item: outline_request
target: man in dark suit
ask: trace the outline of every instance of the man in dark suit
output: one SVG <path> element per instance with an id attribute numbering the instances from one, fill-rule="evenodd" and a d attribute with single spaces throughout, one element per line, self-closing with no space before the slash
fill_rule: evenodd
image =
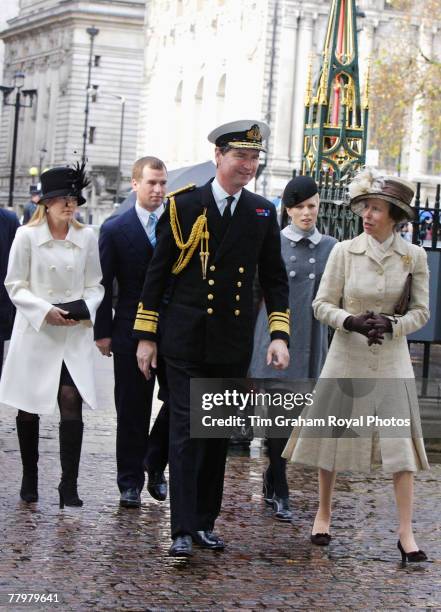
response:
<path id="1" fill-rule="evenodd" d="M 39 187 L 32 185 L 30 188 L 30 201 L 24 205 L 23 221 L 22 219 L 23 225 L 28 223 L 32 217 L 37 207 L 41 197 L 41 191 Z"/>
<path id="2" fill-rule="evenodd" d="M 214 143 L 217 168 L 216 177 L 201 188 L 189 187 L 169 195 L 169 204 L 159 223 L 157 246 L 148 270 L 133 331 L 140 340 L 137 353 L 139 366 L 147 377 L 151 366 L 156 366 L 158 321 L 161 328 L 160 349 L 165 361 L 170 395 L 170 453 L 171 532 L 173 543 L 169 552 L 170 556 L 187 557 L 192 556 L 192 543 L 214 550 L 224 549 L 224 541 L 213 532 L 215 520 L 220 512 L 228 439 L 196 439 L 190 437 L 190 379 L 195 378 L 242 378 L 246 376 L 253 343 L 253 282 L 257 265 L 269 316 L 272 341 L 266 358 L 277 368 L 286 368 L 289 361 L 287 345 L 289 337 L 288 290 L 286 272 L 281 257 L 279 227 L 274 206 L 263 198 L 243 188 L 254 178 L 259 162 L 259 153 L 263 148 L 261 139 L 270 133 L 267 125 L 257 121 L 239 121 L 220 127 L 209 135 L 209 140 Z M 173 279 L 168 304 L 163 314 L 158 311 L 171 275 Z"/>
<path id="3" fill-rule="evenodd" d="M 6 276 L 10 249 L 17 229 L 20 225 L 16 214 L 8 210 L 0 209 L 0 377 L 2 371 L 4 347 L 4 342 L 10 338 L 13 324 L 15 310 L 4 285 L 4 281 Z"/>
<path id="4" fill-rule="evenodd" d="M 158 377 L 160 384 L 159 398 L 165 402 L 149 435 L 149 429 L 155 377 L 147 379 L 139 370 L 136 357 L 137 342 L 132 336 L 132 328 L 146 271 L 154 251 L 156 223 L 164 210 L 163 201 L 166 189 L 167 171 L 163 162 L 155 157 L 143 157 L 135 162 L 132 173 L 132 186 L 137 195 L 135 206 L 124 213 L 105 222 L 101 228 L 99 243 L 105 295 L 97 314 L 94 329 L 96 344 L 103 355 L 114 357 L 115 399 L 117 414 L 117 481 L 120 492 L 120 504 L 124 507 L 139 507 L 141 503 L 141 493 L 144 483 L 144 464 L 148 474 L 148 490 L 155 499 L 162 501 L 166 498 L 167 487 L 164 475 L 164 470 L 168 460 L 168 416 L 166 384 L 162 369 L 158 367 Z M 114 279 L 119 285 L 114 317 L 112 317 L 112 303 Z"/>

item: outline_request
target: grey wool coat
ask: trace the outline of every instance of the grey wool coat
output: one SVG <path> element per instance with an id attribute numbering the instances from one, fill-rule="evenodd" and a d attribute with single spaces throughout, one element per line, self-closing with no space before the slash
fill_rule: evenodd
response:
<path id="1" fill-rule="evenodd" d="M 357 423 L 348 429 L 322 431 L 321 438 L 313 428 L 296 426 L 282 455 L 290 461 L 331 470 L 348 470 L 367 471 L 381 465 L 386 472 L 415 471 L 429 468 L 421 432 L 419 410 L 413 369 L 405 336 L 423 327 L 429 318 L 429 304 L 427 256 L 425 250 L 406 241 L 397 233 L 386 253 L 380 258 L 364 233 L 357 237 L 338 244 L 331 253 L 313 306 L 315 317 L 336 329 L 327 358 L 317 385 L 314 403 L 304 414 L 309 417 L 326 416 L 330 414 L 356 419 L 363 415 L 366 423 L 367 416 L 382 418 L 408 419 L 408 427 L 357 427 Z M 411 296 L 408 312 L 393 323 L 393 332 L 386 334 L 382 345 L 368 346 L 366 338 L 361 334 L 344 330 L 343 323 L 346 317 L 371 310 L 377 313 L 393 314 L 395 305 L 401 296 L 408 273 L 413 274 Z"/>
<path id="2" fill-rule="evenodd" d="M 333 237 L 322 235 L 316 230 L 310 239 L 293 234 L 288 238 L 288 232 L 281 232 L 281 250 L 289 281 L 289 298 L 291 339 L 290 346 L 290 364 L 286 370 L 277 371 L 272 367 L 266 365 L 266 355 L 270 340 L 267 313 L 264 302 L 260 308 L 255 327 L 253 352 L 248 376 L 255 378 L 273 378 L 291 380 L 319 377 L 328 349 L 328 327 L 314 318 L 312 306 L 328 257 L 337 240 Z"/>

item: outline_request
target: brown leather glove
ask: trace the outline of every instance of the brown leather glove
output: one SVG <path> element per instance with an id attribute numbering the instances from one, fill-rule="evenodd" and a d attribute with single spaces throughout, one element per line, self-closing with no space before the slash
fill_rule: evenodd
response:
<path id="1" fill-rule="evenodd" d="M 374 316 L 375 316 L 373 312 L 369 311 L 366 313 L 354 316 L 352 315 L 347 317 L 343 323 L 343 327 L 348 331 L 353 331 L 361 334 L 369 338 L 369 333 L 372 329 L 372 325 L 366 322 Z"/>
<path id="2" fill-rule="evenodd" d="M 370 346 L 373 344 L 381 344 L 384 339 L 384 333 L 392 333 L 392 323 L 390 319 L 383 315 L 379 314 L 374 314 L 365 322 L 371 327 L 371 331 L 368 334 L 368 345 Z"/>

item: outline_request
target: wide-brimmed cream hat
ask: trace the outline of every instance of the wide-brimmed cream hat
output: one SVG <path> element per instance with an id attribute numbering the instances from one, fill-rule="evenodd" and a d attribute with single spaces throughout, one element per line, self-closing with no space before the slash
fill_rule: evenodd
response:
<path id="1" fill-rule="evenodd" d="M 363 209 L 363 201 L 370 198 L 378 198 L 402 209 L 410 220 L 414 218 L 414 213 L 411 203 L 415 193 L 413 185 L 407 181 L 397 177 L 387 176 L 383 176 L 371 169 L 364 169 L 357 174 L 349 186 L 350 206 L 353 212 L 360 215 Z"/>

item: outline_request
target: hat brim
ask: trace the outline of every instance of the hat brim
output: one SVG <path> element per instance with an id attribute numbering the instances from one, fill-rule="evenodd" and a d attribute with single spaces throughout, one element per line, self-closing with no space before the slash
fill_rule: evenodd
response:
<path id="1" fill-rule="evenodd" d="M 228 146 L 235 149 L 248 149 L 261 151 L 266 152 L 266 150 L 262 144 L 258 143 L 253 143 L 242 141 L 229 141 L 226 146 Z"/>
<path id="2" fill-rule="evenodd" d="M 61 190 L 57 190 L 46 193 L 41 195 L 40 200 L 38 204 L 44 204 L 45 200 L 52 198 L 59 197 L 69 196 L 70 197 L 77 197 L 78 206 L 83 205 L 87 200 L 80 194 L 76 192 L 72 192 L 71 190 L 63 189 Z"/>
<path id="3" fill-rule="evenodd" d="M 365 193 L 367 194 L 362 194 L 354 198 L 350 201 L 350 207 L 353 212 L 358 215 L 361 216 L 363 208 L 363 200 L 374 198 L 383 200 L 399 208 L 405 212 L 407 216 L 408 220 L 413 220 L 415 216 L 412 207 L 398 199 L 392 196 L 379 193 Z"/>

